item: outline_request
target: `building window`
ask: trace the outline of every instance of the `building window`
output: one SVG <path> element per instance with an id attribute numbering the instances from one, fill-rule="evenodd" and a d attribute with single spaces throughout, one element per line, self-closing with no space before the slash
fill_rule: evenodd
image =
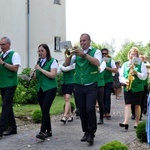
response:
<path id="1" fill-rule="evenodd" d="M 56 51 L 60 51 L 60 42 L 61 38 L 59 37 L 54 37 L 54 47 Z"/>
<path id="2" fill-rule="evenodd" d="M 54 4 L 58 4 L 61 5 L 61 4 L 60 0 L 54 0 Z"/>

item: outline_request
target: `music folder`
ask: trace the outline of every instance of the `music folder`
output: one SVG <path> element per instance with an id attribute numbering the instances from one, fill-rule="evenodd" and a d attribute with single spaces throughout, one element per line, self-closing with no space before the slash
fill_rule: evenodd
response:
<path id="1" fill-rule="evenodd" d="M 72 45 L 71 41 L 60 41 L 60 48 L 63 49 L 72 49 Z"/>

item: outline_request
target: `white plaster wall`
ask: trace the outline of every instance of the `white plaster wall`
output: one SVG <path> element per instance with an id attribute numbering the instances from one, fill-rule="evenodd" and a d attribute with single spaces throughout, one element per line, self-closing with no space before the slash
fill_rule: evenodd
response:
<path id="1" fill-rule="evenodd" d="M 65 0 L 61 0 L 61 5 L 54 4 L 52 0 L 29 0 L 30 2 L 29 26 L 29 52 L 30 50 L 29 57 L 29 67 L 33 68 L 34 64 L 36 61 L 38 57 L 37 56 L 37 48 L 39 44 L 44 43 L 48 44 L 50 48 L 52 56 L 59 60 L 60 63 L 63 63 L 64 59 L 64 52 L 55 52 L 54 49 L 54 37 L 57 36 L 61 37 L 61 40 L 65 41 L 66 37 L 66 27 Z M 27 0 L 0 0 L 0 37 L 7 36 L 11 39 L 12 44 L 11 47 L 21 55 L 22 63 L 22 68 L 21 66 L 20 71 L 21 73 L 22 69 L 27 67 L 28 66 L 27 41 L 27 31 L 28 33 L 27 26 Z"/>

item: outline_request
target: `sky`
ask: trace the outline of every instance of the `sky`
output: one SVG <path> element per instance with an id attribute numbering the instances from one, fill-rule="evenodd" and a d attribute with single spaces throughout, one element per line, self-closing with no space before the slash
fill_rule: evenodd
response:
<path id="1" fill-rule="evenodd" d="M 66 0 L 66 39 L 72 42 L 72 44 L 79 42 L 80 35 L 83 33 L 88 33 L 91 37 L 92 40 L 97 43 L 101 44 L 106 42 L 110 44 L 112 40 L 115 40 L 115 45 L 117 49 L 121 48 L 121 45 L 125 43 L 123 42 L 127 39 L 134 42 L 143 42 L 144 45 L 150 41 L 150 0 Z"/>

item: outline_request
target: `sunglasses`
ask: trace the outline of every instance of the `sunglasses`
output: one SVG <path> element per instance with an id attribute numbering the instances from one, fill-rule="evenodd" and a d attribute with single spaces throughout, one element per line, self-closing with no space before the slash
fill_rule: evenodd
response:
<path id="1" fill-rule="evenodd" d="M 109 53 L 102 53 L 102 55 L 107 55 Z"/>

